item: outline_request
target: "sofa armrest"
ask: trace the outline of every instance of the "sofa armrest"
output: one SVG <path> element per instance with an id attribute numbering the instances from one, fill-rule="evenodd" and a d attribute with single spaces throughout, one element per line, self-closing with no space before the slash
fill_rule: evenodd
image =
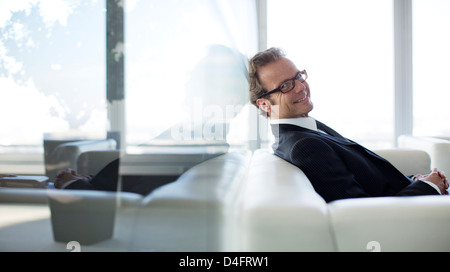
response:
<path id="1" fill-rule="evenodd" d="M 415 196 L 413 197 L 392 197 L 349 199 L 335 201 L 328 204 L 337 246 L 339 251 L 370 251 L 370 241 L 376 243 L 381 251 L 450 251 L 450 234 L 448 227 L 450 220 L 450 197 L 444 196 Z"/>
<path id="2" fill-rule="evenodd" d="M 408 176 L 413 175 L 420 173 L 422 174 L 430 172 L 430 157 L 426 151 L 416 149 L 396 148 L 392 149 L 374 150 L 374 152 L 387 160 L 403 173 L 403 174 Z"/>
<path id="3" fill-rule="evenodd" d="M 419 149 L 425 151 L 430 155 L 431 163 L 431 168 L 436 168 L 450 174 L 450 142 L 447 138 L 432 137 L 420 136 L 404 135 L 400 135 L 398 141 L 399 147 Z"/>
<path id="4" fill-rule="evenodd" d="M 102 140 L 85 140 L 70 142 L 58 145 L 47 157 L 45 162 L 46 174 L 49 178 L 51 182 L 55 177 L 58 171 L 67 168 L 71 168 L 77 171 L 77 161 L 80 154 L 87 151 L 96 150 L 111 150 L 116 149 L 116 141 L 113 139 L 106 139 Z"/>

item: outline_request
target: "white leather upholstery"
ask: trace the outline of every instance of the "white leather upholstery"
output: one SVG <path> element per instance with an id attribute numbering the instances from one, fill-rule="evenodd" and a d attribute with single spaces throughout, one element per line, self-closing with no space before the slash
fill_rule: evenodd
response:
<path id="1" fill-rule="evenodd" d="M 335 249 L 329 222 L 326 202 L 315 192 L 311 184 L 302 171 L 295 166 L 285 161 L 266 150 L 256 150 L 253 156 L 244 197 L 243 198 L 241 220 L 242 224 L 239 240 L 241 241 L 240 250 L 245 251 L 334 251 Z"/>
<path id="2" fill-rule="evenodd" d="M 140 251 L 228 251 L 234 249 L 233 232 L 234 204 L 241 186 L 245 182 L 251 156 L 251 151 L 241 151 L 227 153 L 203 162 L 193 167 L 179 177 L 176 181 L 158 188 L 144 199 L 143 207 L 140 209 L 133 241 L 133 250 Z"/>
<path id="3" fill-rule="evenodd" d="M 110 162 L 120 157 L 120 164 L 119 171 L 121 175 L 146 175 L 150 176 L 155 175 L 163 175 L 178 176 L 182 174 L 192 167 L 202 162 L 225 153 L 222 149 L 218 153 L 215 149 L 209 150 L 203 150 L 201 149 L 181 152 L 186 148 L 175 148 L 168 153 L 167 147 L 162 153 L 158 149 L 147 151 L 149 153 L 130 154 L 120 150 L 103 150 L 87 151 L 80 154 L 77 163 L 77 170 L 80 174 L 89 175 L 94 175 L 106 166 Z"/>
<path id="4" fill-rule="evenodd" d="M 448 229 L 450 222 L 450 197 L 444 196 L 418 196 L 414 197 L 396 197 L 353 199 L 340 200 L 330 203 L 329 207 L 331 219 L 338 251 L 369 251 L 368 246 L 370 242 L 374 241 L 379 244 L 381 252 L 400 251 L 404 252 L 415 251 L 450 251 L 450 233 Z"/>
<path id="5" fill-rule="evenodd" d="M 430 156 L 431 160 L 431 168 L 437 168 L 444 171 L 446 173 L 450 173 L 450 141 L 448 138 L 430 137 L 421 136 L 401 135 L 398 139 L 398 143 L 399 147 L 406 148 L 410 148 L 423 150 L 427 152 Z"/>

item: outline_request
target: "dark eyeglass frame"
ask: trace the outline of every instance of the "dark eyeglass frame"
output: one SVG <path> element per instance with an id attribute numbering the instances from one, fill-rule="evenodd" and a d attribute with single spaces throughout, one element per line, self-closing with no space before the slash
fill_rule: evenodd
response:
<path id="1" fill-rule="evenodd" d="M 299 71 L 296 76 L 284 82 L 278 87 L 277 88 L 258 96 L 257 100 L 265 96 L 267 96 L 277 92 L 287 93 L 288 92 L 295 88 L 295 81 L 297 80 L 301 83 L 305 82 L 308 77 L 306 70 L 301 70 L 303 71 Z M 288 89 L 283 91 L 282 88 L 282 86 L 290 82 L 291 82 L 292 82 L 292 87 Z"/>

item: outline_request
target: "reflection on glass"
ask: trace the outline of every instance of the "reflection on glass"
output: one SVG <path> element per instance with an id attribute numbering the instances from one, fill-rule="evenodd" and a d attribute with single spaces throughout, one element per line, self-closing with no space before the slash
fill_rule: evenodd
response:
<path id="1" fill-rule="evenodd" d="M 29 0 L 25 1 L 6 0 L 2 2 L 0 14 L 0 100 L 2 104 L 0 111 L 2 118 L 0 134 L 0 145 L 41 145 L 43 134 L 49 132 L 76 131 L 105 132 L 107 123 L 105 101 L 105 43 L 104 39 L 105 27 L 105 2 L 97 0 L 87 1 L 66 1 L 62 0 L 50 1 Z"/>
<path id="2" fill-rule="evenodd" d="M 246 115 L 245 106 L 247 102 L 247 58 L 256 51 L 255 10 L 253 1 L 214 1 L 206 0 L 184 1 L 170 0 L 166 1 L 139 1 L 127 2 L 126 17 L 126 111 L 127 139 L 128 145 L 145 145 L 164 142 L 168 144 L 199 144 L 223 142 L 232 138 L 225 139 L 227 127 L 218 124 L 239 120 L 238 115 Z M 242 132 L 239 137 L 233 136 L 236 142 L 243 142 L 247 140 L 248 134 L 246 130 L 248 120 L 242 117 L 237 126 Z M 231 134 L 233 125 L 229 128 Z"/>

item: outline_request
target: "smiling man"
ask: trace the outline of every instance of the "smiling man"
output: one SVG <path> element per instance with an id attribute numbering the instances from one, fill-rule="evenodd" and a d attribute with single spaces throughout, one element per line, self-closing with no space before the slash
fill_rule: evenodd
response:
<path id="1" fill-rule="evenodd" d="M 405 176 L 386 160 L 360 145 L 342 136 L 331 128 L 309 116 L 313 109 L 310 88 L 306 81 L 308 76 L 306 71 L 297 69 L 296 65 L 286 57 L 283 51 L 277 48 L 271 48 L 257 54 L 249 62 L 250 96 L 251 103 L 257 107 L 261 113 L 269 118 L 275 139 L 273 147 L 276 155 L 300 168 L 306 175 L 317 192 L 328 202 L 339 199 L 362 197 L 431 195 L 448 194 L 447 190 L 449 185 L 444 173 L 436 169 L 427 174 L 410 177 Z"/>

